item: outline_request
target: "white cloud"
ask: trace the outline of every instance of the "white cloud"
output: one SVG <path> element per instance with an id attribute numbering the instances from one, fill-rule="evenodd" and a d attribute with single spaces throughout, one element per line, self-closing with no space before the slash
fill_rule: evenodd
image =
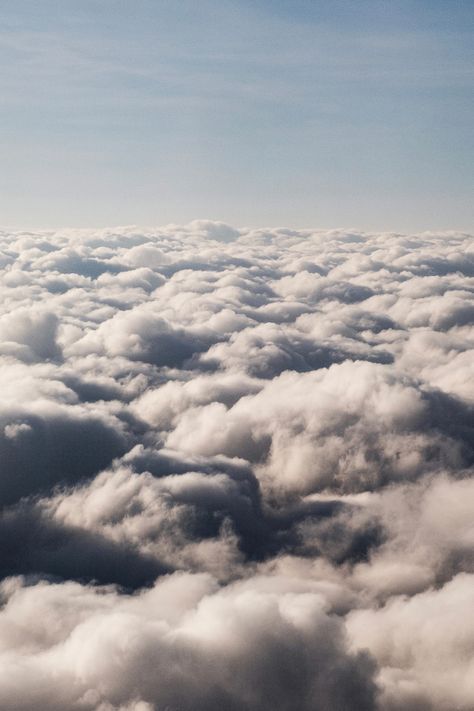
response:
<path id="1" fill-rule="evenodd" d="M 185 226 L 0 234 L 0 567 L 3 606 L 0 610 L 0 706 L 8 711 L 36 708 L 78 711 L 227 710 L 361 709 L 383 711 L 470 711 L 474 706 L 471 655 L 474 633 L 469 621 L 474 560 L 472 467 L 474 463 L 473 306 L 474 251 L 471 237 L 456 233 L 411 235 L 236 228 L 200 219 Z"/>

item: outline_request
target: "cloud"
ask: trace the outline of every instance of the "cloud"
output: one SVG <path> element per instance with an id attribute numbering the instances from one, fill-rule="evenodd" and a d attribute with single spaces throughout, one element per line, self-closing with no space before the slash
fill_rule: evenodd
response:
<path id="1" fill-rule="evenodd" d="M 30 708 L 33 700 L 44 708 L 93 709 L 108 701 L 114 709 L 140 701 L 156 708 L 169 706 L 207 710 L 249 708 L 264 711 L 270 702 L 273 709 L 326 707 L 375 709 L 376 688 L 373 679 L 374 665 L 365 653 L 350 654 L 340 620 L 327 612 L 325 601 L 316 584 L 260 577 L 219 590 L 211 577 L 201 575 L 181 574 L 169 577 L 136 597 L 120 596 L 114 589 L 92 589 L 75 584 L 23 586 L 14 578 L 3 588 L 4 608 L 0 615 L 2 671 L 0 678 L 0 700 L 3 707 Z M 30 684 L 19 686 L 19 678 L 29 678 Z"/>
<path id="2" fill-rule="evenodd" d="M 126 542 L 115 541 L 111 538 L 103 535 L 100 530 L 89 530 L 85 527 L 70 525 L 52 517 L 47 509 L 25 502 L 4 511 L 0 517 L 0 533 L 2 542 L 1 573 L 2 577 L 22 574 L 30 576 L 37 575 L 53 579 L 85 580 L 101 583 L 115 583 L 131 589 L 152 583 L 158 576 L 170 570 L 154 557 L 141 552 Z"/>
<path id="3" fill-rule="evenodd" d="M 220 453 L 244 458 L 258 465 L 258 474 L 268 486 L 301 493 L 309 493 L 328 488 L 345 492 L 371 489 L 400 480 L 416 478 L 440 466 L 456 469 L 473 462 L 471 409 L 444 395 L 420 389 L 419 384 L 399 375 L 392 367 L 367 363 L 347 361 L 339 365 L 303 374 L 288 372 L 274 378 L 256 394 L 244 397 L 229 409 L 217 402 L 188 409 L 174 420 L 174 427 L 166 439 L 168 446 L 207 455 Z"/>
<path id="4" fill-rule="evenodd" d="M 36 708 L 66 711 L 263 710 L 363 709 L 369 711 L 470 711 L 474 706 L 471 657 L 474 629 L 469 625 L 474 567 L 472 526 L 474 441 L 472 237 L 462 234 L 366 234 L 341 230 L 239 229 L 205 219 L 182 226 L 0 233 L 0 707 L 8 711 Z"/>
<path id="5" fill-rule="evenodd" d="M 10 354 L 27 361 L 55 359 L 60 357 L 61 353 L 57 343 L 58 320 L 54 313 L 23 309 L 17 309 L 14 314 L 5 314 L 0 320 L 0 351 L 6 355 Z"/>
<path id="6" fill-rule="evenodd" d="M 370 647 L 381 662 L 380 678 L 384 689 L 383 706 L 388 709 L 408 709 L 433 708 L 446 710 L 454 708 L 467 709 L 472 708 L 474 688 L 472 677 L 472 657 L 469 652 L 474 634 L 471 611 L 474 603 L 474 577 L 463 573 L 457 576 L 439 590 L 431 589 L 408 598 L 404 597 L 394 597 L 381 609 L 354 611 L 349 615 L 348 628 L 357 647 Z"/>
<path id="7" fill-rule="evenodd" d="M 48 403 L 39 403 L 35 407 L 9 408 L 0 412 L 0 503 L 5 504 L 13 503 L 22 497 L 43 492 L 61 483 L 72 483 L 96 474 L 127 448 L 127 440 L 120 422 L 117 418 L 103 418 L 80 407 L 62 407 Z"/>
<path id="8" fill-rule="evenodd" d="M 81 354 L 103 352 L 112 357 L 121 355 L 132 360 L 141 360 L 157 366 L 174 366 L 179 367 L 195 353 L 203 350 L 207 347 L 204 339 L 197 333 L 184 329 L 175 327 L 168 321 L 141 307 L 123 312 L 120 312 L 104 322 L 91 334 L 87 334 L 71 349 L 70 353 Z"/>

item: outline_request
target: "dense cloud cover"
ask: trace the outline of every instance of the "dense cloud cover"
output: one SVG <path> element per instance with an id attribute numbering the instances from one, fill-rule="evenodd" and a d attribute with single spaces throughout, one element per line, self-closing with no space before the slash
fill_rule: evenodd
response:
<path id="1" fill-rule="evenodd" d="M 412 235 L 232 228 L 221 223 L 197 221 L 181 228 L 1 233 L 0 380 L 0 708 L 5 710 L 104 711 L 468 711 L 474 710 L 474 480 L 470 477 L 474 460 L 474 239 L 457 233 Z"/>

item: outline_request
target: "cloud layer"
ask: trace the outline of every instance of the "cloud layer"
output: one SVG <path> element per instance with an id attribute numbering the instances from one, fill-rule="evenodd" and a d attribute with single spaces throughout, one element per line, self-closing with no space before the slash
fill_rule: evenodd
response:
<path id="1" fill-rule="evenodd" d="M 474 461 L 474 240 L 458 233 L 410 235 L 235 228 L 202 220 L 148 231 L 133 228 L 0 234 L 1 299 L 0 312 L 0 708 L 7 710 L 50 709 L 60 711 L 268 711 L 372 711 L 471 711 L 474 707 L 474 624 L 470 623 L 474 601 L 473 465 Z"/>

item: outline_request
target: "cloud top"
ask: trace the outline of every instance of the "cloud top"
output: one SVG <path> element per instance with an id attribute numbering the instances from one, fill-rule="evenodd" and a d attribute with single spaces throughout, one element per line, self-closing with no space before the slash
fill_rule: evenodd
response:
<path id="1" fill-rule="evenodd" d="M 410 235 L 236 228 L 199 219 L 185 226 L 0 233 L 0 536 L 0 706 L 8 711 L 36 708 L 69 711 L 205 711 L 359 709 L 379 711 L 470 711 L 474 706 L 471 654 L 474 630 L 470 623 L 474 568 L 472 516 L 474 445 L 473 333 L 474 239 L 454 232 Z"/>

